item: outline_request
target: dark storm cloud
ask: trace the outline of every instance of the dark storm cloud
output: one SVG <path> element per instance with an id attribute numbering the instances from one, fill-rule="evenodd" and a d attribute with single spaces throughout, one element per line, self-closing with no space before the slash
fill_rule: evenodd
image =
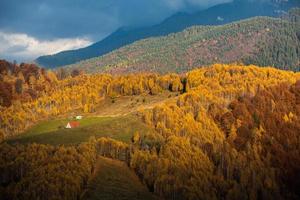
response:
<path id="1" fill-rule="evenodd" d="M 229 0 L 104 0 L 51 0 L 47 1 L 39 0 L 0 0 L 0 30 L 8 32 L 25 33 L 39 39 L 43 39 L 64 38 L 86 36 L 95 39 L 99 39 L 121 26 L 141 26 L 156 23 L 162 20 L 166 17 L 177 11 L 190 11 L 207 7 L 216 4 L 231 1 Z"/>
<path id="2" fill-rule="evenodd" d="M 134 27 L 151 25 L 159 22 L 178 11 L 192 12 L 201 9 L 217 4 L 231 1 L 233 0 L 47 0 L 0 0 L 0 59 L 5 59 L 21 61 L 30 61 L 41 55 L 51 54 L 66 50 L 81 48 L 101 39 L 120 27 L 127 26 Z"/>

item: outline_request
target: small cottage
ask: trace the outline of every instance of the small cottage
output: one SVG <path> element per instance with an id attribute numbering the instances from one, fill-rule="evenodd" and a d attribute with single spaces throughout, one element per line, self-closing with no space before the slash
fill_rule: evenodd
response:
<path id="1" fill-rule="evenodd" d="M 77 121 L 70 121 L 72 122 L 68 122 L 65 128 L 69 128 L 69 129 L 78 127 L 79 125 L 80 127 L 80 123 Z"/>
<path id="2" fill-rule="evenodd" d="M 78 115 L 80 116 L 76 116 L 77 121 L 78 120 L 81 120 L 82 118 L 82 116 Z"/>

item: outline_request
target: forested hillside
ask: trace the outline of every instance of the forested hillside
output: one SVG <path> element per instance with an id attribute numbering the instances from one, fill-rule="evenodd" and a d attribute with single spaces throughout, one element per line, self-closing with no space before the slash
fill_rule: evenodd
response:
<path id="1" fill-rule="evenodd" d="M 0 99 L 10 99 L 9 105 L 4 104 L 0 106 L 1 113 L 0 118 L 0 135 L 6 137 L 14 135 L 23 131 L 37 121 L 42 119 L 46 119 L 52 116 L 56 116 L 74 110 L 79 110 L 85 113 L 94 112 L 97 105 L 103 103 L 105 98 L 115 98 L 121 95 L 126 96 L 139 95 L 144 93 L 148 93 L 154 95 L 159 93 L 164 90 L 176 91 L 180 91 L 182 87 L 180 76 L 176 74 L 172 74 L 161 76 L 154 74 L 145 74 L 121 76 L 114 76 L 107 74 L 84 75 L 70 76 L 58 81 L 56 75 L 49 70 L 45 76 L 54 76 L 53 81 L 44 85 L 50 88 L 42 91 L 42 95 L 32 97 L 25 101 L 21 98 L 11 99 L 10 96 L 16 92 L 2 93 Z M 15 86 L 19 80 L 16 76 L 4 73 L 0 75 L 2 81 L 0 83 L 8 87 L 10 91 L 15 91 Z M 25 95 L 27 91 L 25 90 L 18 95 Z M 31 85 L 34 89 L 39 83 Z M 23 76 L 22 71 L 18 75 Z M 26 83 L 20 85 L 26 87 Z M 58 73 L 58 78 L 62 75 Z M 39 76 L 39 80 L 44 76 Z"/>
<path id="2" fill-rule="evenodd" d="M 184 30 L 184 29 L 194 25 L 220 25 L 247 18 L 257 16 L 279 16 L 292 7 L 299 5 L 298 0 L 281 1 L 275 0 L 262 1 L 260 0 L 254 0 L 250 1 L 246 0 L 236 0 L 217 5 L 210 8 L 193 13 L 177 13 L 161 22 L 162 23 L 152 26 L 146 27 L 132 28 L 122 27 L 117 30 L 102 40 L 87 47 L 75 50 L 65 51 L 52 55 L 47 55 L 37 58 L 36 61 L 39 65 L 50 68 L 55 68 L 57 67 L 75 63 L 90 58 L 101 56 L 119 48 L 139 40 L 151 37 L 164 36 L 168 34 L 178 32 Z"/>
<path id="3" fill-rule="evenodd" d="M 209 65 L 215 63 L 230 63 L 235 62 L 249 64 L 255 64 L 261 66 L 272 66 L 276 68 L 296 71 L 300 71 L 300 42 L 299 38 L 300 32 L 299 13 L 300 9 L 293 9 L 287 16 L 282 19 L 278 18 L 258 17 L 220 26 L 197 26 L 187 29 L 182 32 L 162 37 L 145 39 L 119 49 L 103 56 L 87 60 L 71 65 L 67 66 L 68 69 L 81 69 L 91 73 L 98 72 L 125 73 L 132 72 L 149 71 L 165 73 L 168 72 L 185 72 L 196 66 Z"/>
<path id="4" fill-rule="evenodd" d="M 278 74 L 275 69 L 267 69 L 263 70 L 252 67 L 233 67 L 217 65 L 213 67 L 196 70 L 188 74 L 187 79 L 188 92 L 180 96 L 177 102 L 159 106 L 151 110 L 142 112 L 141 116 L 146 123 L 154 127 L 159 133 L 155 136 L 147 137 L 139 141 L 142 146 L 146 144 L 150 146 L 151 151 L 141 150 L 134 152 L 130 164 L 147 184 L 151 190 L 167 199 L 299 199 L 299 193 L 297 189 L 299 185 L 299 138 L 300 123 L 299 118 L 299 73 L 296 84 L 293 75 L 288 78 Z"/>
<path id="5" fill-rule="evenodd" d="M 153 194 L 166 199 L 299 199 L 300 175 L 300 74 L 268 67 L 262 68 L 255 66 L 216 64 L 190 71 L 185 74 L 168 74 L 164 75 L 144 73 L 118 76 L 103 74 L 83 74 L 58 80 L 52 83 L 54 89 L 45 91 L 36 98 L 23 102 L 15 99 L 10 106 L 1 107 L 0 126 L 3 141 L 0 145 L 0 195 L 6 199 L 78 199 L 86 191 L 88 180 L 93 175 L 98 155 L 122 161 L 129 165 Z M 41 120 L 46 121 L 51 117 L 58 117 L 73 110 L 92 115 L 106 98 L 116 101 L 123 96 L 138 96 L 142 94 L 157 95 L 165 91 L 176 91 L 182 93 L 177 96 L 170 96 L 169 100 L 152 108 L 139 110 L 134 113 L 148 128 L 154 130 L 146 134 L 134 133 L 131 142 L 126 143 L 108 138 L 93 138 L 80 144 L 55 146 L 38 144 L 7 144 L 6 140 L 18 134 L 23 134 L 24 130 Z"/>
<path id="6" fill-rule="evenodd" d="M 26 102 L 39 97 L 46 92 L 48 92 L 53 89 L 51 85 L 57 81 L 57 77 L 53 72 L 47 71 L 45 69 L 37 67 L 36 65 L 23 63 L 19 65 L 13 64 L 8 62 L 4 60 L 0 60 L 0 106 L 4 106 L 7 107 L 11 106 L 12 102 L 16 100 L 20 100 L 22 102 Z"/>

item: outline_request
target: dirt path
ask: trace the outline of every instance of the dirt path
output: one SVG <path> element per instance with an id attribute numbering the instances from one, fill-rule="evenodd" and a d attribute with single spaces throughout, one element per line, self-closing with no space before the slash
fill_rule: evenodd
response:
<path id="1" fill-rule="evenodd" d="M 88 184 L 87 190 L 81 199 L 90 199 L 94 200 L 99 199 L 104 199 L 108 200 L 112 199 L 129 200 L 139 200 L 137 199 L 149 200 L 158 199 L 148 191 L 146 187 L 141 183 L 135 173 L 129 169 L 127 165 L 123 162 L 103 157 L 99 157 L 96 165 L 95 172 L 92 177 Z"/>
<path id="2" fill-rule="evenodd" d="M 125 96 L 114 99 L 114 100 L 110 99 L 106 99 L 102 104 L 98 106 L 94 115 L 102 117 L 113 117 L 125 115 L 139 111 L 139 110 L 150 109 L 154 107 L 167 101 L 175 101 L 177 98 L 178 93 L 165 92 L 158 95 L 132 96 Z"/>

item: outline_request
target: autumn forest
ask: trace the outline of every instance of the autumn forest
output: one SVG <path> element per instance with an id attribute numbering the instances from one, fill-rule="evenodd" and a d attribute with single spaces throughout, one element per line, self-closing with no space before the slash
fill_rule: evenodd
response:
<path id="1" fill-rule="evenodd" d="M 185 74 L 171 74 L 161 75 L 153 73 L 145 73 L 130 75 L 113 76 L 108 74 L 95 74 L 91 75 L 75 71 L 69 76 L 62 70 L 55 72 L 44 70 L 32 64 L 17 65 L 1 60 L 1 101 L 0 131 L 2 143 L 0 147 L 1 151 L 1 185 L 0 192 L 2 199 L 76 199 L 81 196 L 95 168 L 95 164 L 98 156 L 104 156 L 125 162 L 155 196 L 167 199 L 299 199 L 300 151 L 300 74 L 288 71 L 235 64 L 230 65 L 218 64 L 193 70 Z M 165 92 L 176 93 L 166 101 L 147 109 L 139 110 L 133 114 L 153 132 L 144 133 L 134 132 L 130 142 L 124 142 L 104 137 L 90 139 L 74 145 L 52 145 L 33 143 L 20 144 L 7 142 L 39 122 L 52 118 L 58 118 L 66 113 L 74 111 L 85 114 L 93 114 L 105 100 L 116 101 L 123 96 L 136 96 L 143 95 L 156 96 Z"/>
<path id="2" fill-rule="evenodd" d="M 25 3 L 0 0 L 0 200 L 185 200 L 300 200 L 300 5 L 298 0 L 168 1 L 88 1 L 29 1 Z"/>

